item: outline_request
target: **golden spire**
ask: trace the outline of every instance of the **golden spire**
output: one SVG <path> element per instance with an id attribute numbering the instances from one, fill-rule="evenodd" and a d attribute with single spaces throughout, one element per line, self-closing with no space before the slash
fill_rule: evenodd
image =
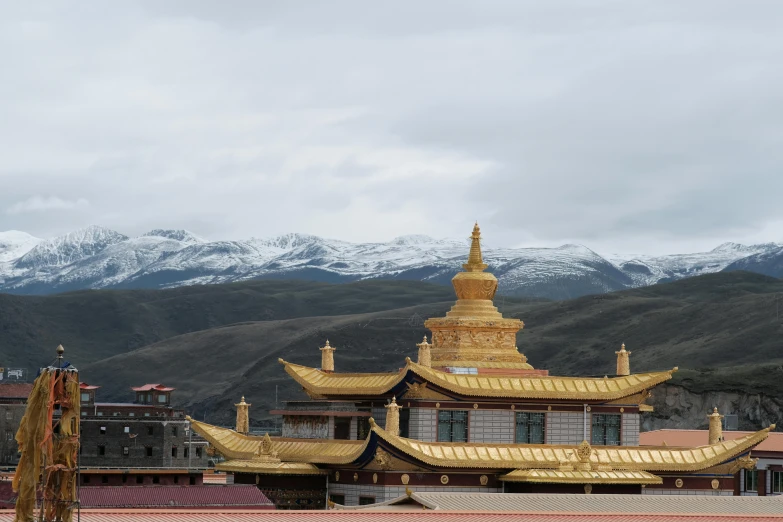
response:
<path id="1" fill-rule="evenodd" d="M 334 372 L 334 358 L 333 354 L 336 348 L 330 346 L 328 339 L 327 339 L 324 347 L 319 348 L 322 354 L 321 370 L 327 372 Z"/>
<path id="2" fill-rule="evenodd" d="M 422 342 L 417 344 L 418 349 L 419 347 L 417 363 L 422 366 L 431 367 L 431 354 L 430 349 L 431 345 L 428 343 L 427 336 L 425 335 Z"/>
<path id="3" fill-rule="evenodd" d="M 714 407 L 712 414 L 708 415 L 709 423 L 709 427 L 708 444 L 715 444 L 724 440 L 722 433 L 722 420 L 724 416 L 719 414 L 717 407 Z"/>
<path id="4" fill-rule="evenodd" d="M 625 344 L 623 343 L 620 351 L 615 352 L 617 356 L 616 371 L 616 375 L 621 376 L 626 376 L 630 375 L 630 365 L 629 356 L 631 353 L 630 351 L 626 351 Z"/>
<path id="5" fill-rule="evenodd" d="M 482 272 L 489 266 L 483 262 L 480 241 L 481 237 L 480 230 L 478 223 L 476 222 L 473 229 L 471 237 L 471 245 L 467 263 L 462 265 L 464 270 L 468 272 Z"/>
<path id="6" fill-rule="evenodd" d="M 251 404 L 245 402 L 245 397 L 242 395 L 240 403 L 236 404 L 235 405 L 237 409 L 236 422 L 236 431 L 239 433 L 249 433 L 249 408 Z"/>

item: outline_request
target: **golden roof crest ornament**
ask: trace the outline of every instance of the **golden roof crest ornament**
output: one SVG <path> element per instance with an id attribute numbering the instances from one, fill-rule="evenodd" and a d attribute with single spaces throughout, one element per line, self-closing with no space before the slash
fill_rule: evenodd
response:
<path id="1" fill-rule="evenodd" d="M 480 242 L 481 238 L 480 231 L 480 227 L 476 221 L 471 236 L 471 245 L 467 263 L 462 265 L 464 270 L 468 272 L 482 272 L 489 266 L 483 262 Z"/>
<path id="2" fill-rule="evenodd" d="M 576 454 L 579 460 L 577 467 L 577 469 L 584 471 L 590 471 L 592 468 L 590 461 L 590 457 L 593 451 L 589 443 L 585 439 L 579 445 L 576 450 Z"/>
<path id="3" fill-rule="evenodd" d="M 278 452 L 273 449 L 273 443 L 268 433 L 266 433 L 260 442 L 254 456 L 254 460 L 259 460 L 265 462 L 280 462 L 278 456 Z"/>

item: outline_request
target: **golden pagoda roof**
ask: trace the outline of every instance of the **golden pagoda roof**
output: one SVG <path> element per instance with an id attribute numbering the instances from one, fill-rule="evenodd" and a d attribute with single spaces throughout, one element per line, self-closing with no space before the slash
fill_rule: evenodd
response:
<path id="1" fill-rule="evenodd" d="M 645 471 L 633 470 L 590 471 L 541 469 L 526 469 L 524 470 L 515 470 L 498 478 L 502 481 L 511 482 L 546 483 L 577 484 L 662 484 L 662 478 Z"/>
<path id="2" fill-rule="evenodd" d="M 676 368 L 668 371 L 637 374 L 608 378 L 564 377 L 533 375 L 527 376 L 474 375 L 449 373 L 417 364 L 406 358 L 406 366 L 397 373 L 340 373 L 324 372 L 318 369 L 290 363 L 280 359 L 287 373 L 310 393 L 326 396 L 335 395 L 383 395 L 405 379 L 409 371 L 427 381 L 444 389 L 465 396 L 540 399 L 614 400 L 638 393 L 670 379 Z"/>
<path id="3" fill-rule="evenodd" d="M 560 469 L 565 464 L 579 464 L 578 447 L 573 445 L 556 445 L 426 442 L 401 437 L 387 432 L 372 421 L 371 433 L 365 441 L 353 441 L 313 439 L 272 438 L 272 449 L 282 462 L 303 462 L 313 464 L 350 464 L 357 460 L 368 448 L 375 436 L 376 443 L 382 441 L 399 452 L 430 466 L 441 467 L 500 469 Z M 608 466 L 613 471 L 699 471 L 730 460 L 746 452 L 765 439 L 773 426 L 737 439 L 704 446 L 685 448 L 642 446 L 591 446 L 588 460 L 593 469 Z M 228 459 L 235 459 L 253 461 L 263 437 L 239 434 L 233 430 L 218 427 L 192 420 L 188 417 L 194 430 L 200 434 Z"/>

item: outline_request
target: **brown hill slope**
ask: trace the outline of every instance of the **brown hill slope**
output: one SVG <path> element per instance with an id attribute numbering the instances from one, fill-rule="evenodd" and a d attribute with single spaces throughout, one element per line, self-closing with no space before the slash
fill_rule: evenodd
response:
<path id="1" fill-rule="evenodd" d="M 728 389 L 783 397 L 783 328 L 775 307 L 783 292 L 783 281 L 750 273 L 735 272 L 710 275 L 637 290 L 553 303 L 499 303 L 505 315 L 522 318 L 527 326 L 518 336 L 518 345 L 534 366 L 562 375 L 602 375 L 613 372 L 616 350 L 623 341 L 632 352 L 632 370 L 638 372 L 680 366 L 676 381 L 695 390 Z M 231 423 L 232 405 L 243 393 L 253 405 L 256 420 L 274 405 L 276 385 L 281 399 L 305 397 L 276 361 L 278 357 L 316 367 L 320 362 L 319 348 L 327 338 L 339 349 L 335 355 L 337 371 L 391 371 L 403 365 L 405 356 L 415 357 L 415 345 L 425 332 L 420 319 L 443 314 L 451 303 L 439 303 L 375 313 L 243 323 L 182 335 L 83 367 L 84 379 L 105 385 L 103 392 L 113 398 L 127 397 L 127 387 L 138 382 L 164 382 L 178 388 L 177 398 L 197 414 L 214 422 Z"/>

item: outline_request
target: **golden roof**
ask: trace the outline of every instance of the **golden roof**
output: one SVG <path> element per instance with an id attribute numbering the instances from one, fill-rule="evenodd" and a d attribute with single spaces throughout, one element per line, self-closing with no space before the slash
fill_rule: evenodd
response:
<path id="1" fill-rule="evenodd" d="M 367 448 L 374 435 L 401 453 L 433 467 L 483 468 L 488 469 L 560 469 L 564 464 L 579 465 L 578 447 L 571 445 L 548 445 L 426 442 L 400 437 L 387 432 L 372 422 L 371 433 L 365 441 L 345 441 L 314 439 L 273 438 L 271 450 L 284 462 L 303 462 L 313 464 L 349 464 L 358 459 Z M 743 454 L 766 438 L 775 425 L 737 439 L 691 448 L 620 446 L 594 446 L 586 458 L 594 469 L 608 466 L 614 471 L 699 471 L 724 462 Z M 205 438 L 226 458 L 253 461 L 263 437 L 244 435 L 231 430 L 195 421 L 188 417 L 194 430 Z"/>
<path id="2" fill-rule="evenodd" d="M 406 359 L 406 365 L 401 371 L 394 373 L 340 373 L 324 372 L 317 369 L 290 363 L 280 359 L 287 373 L 309 392 L 323 396 L 338 395 L 383 395 L 404 380 L 409 370 L 423 379 L 444 389 L 464 396 L 542 399 L 614 400 L 638 393 L 670 379 L 676 368 L 672 370 L 608 378 L 565 377 L 531 375 L 527 376 L 509 376 L 454 374 L 423 366 Z"/>
<path id="3" fill-rule="evenodd" d="M 217 464 L 214 468 L 219 471 L 254 473 L 258 474 L 303 475 L 323 474 L 327 472 L 314 466 L 316 465 L 305 463 L 278 462 L 278 463 L 253 460 L 246 460 L 236 459 Z"/>
<path id="4" fill-rule="evenodd" d="M 601 471 L 593 470 L 589 471 L 571 470 L 567 471 L 548 469 L 528 469 L 524 470 L 515 470 L 505 475 L 499 477 L 500 480 L 510 482 L 547 483 L 576 484 L 662 484 L 661 478 L 645 471 L 623 470 Z"/>

